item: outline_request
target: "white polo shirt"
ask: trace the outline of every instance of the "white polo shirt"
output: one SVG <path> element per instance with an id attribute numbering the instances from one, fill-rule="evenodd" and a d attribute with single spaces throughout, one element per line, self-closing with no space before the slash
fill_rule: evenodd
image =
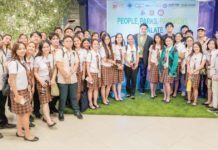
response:
<path id="1" fill-rule="evenodd" d="M 95 50 L 90 50 L 87 55 L 87 57 L 86 62 L 90 63 L 90 72 L 93 73 L 100 73 L 101 61 L 101 60 L 99 52 L 95 52 Z M 98 58 L 99 63 L 98 65 L 97 60 Z"/>
<path id="2" fill-rule="evenodd" d="M 17 61 L 18 60 L 15 60 L 11 61 L 8 65 L 9 75 L 12 74 L 16 74 L 16 86 L 17 90 L 24 90 L 28 88 L 28 82 L 26 70 L 23 65 L 19 64 L 21 63 Z M 25 63 L 24 60 L 22 63 Z"/>
<path id="3" fill-rule="evenodd" d="M 113 46 L 112 44 L 112 49 L 114 54 L 115 60 L 120 60 L 118 61 L 122 60 L 121 56 L 126 53 L 126 49 L 125 46 L 119 46 L 114 44 Z"/>
<path id="4" fill-rule="evenodd" d="M 71 82 L 70 84 L 77 83 L 77 79 L 76 72 L 72 72 L 73 66 L 77 63 L 79 63 L 79 59 L 77 54 L 76 52 L 72 50 L 68 51 L 68 50 L 64 48 L 60 50 L 55 53 L 55 61 L 58 62 L 62 62 L 63 64 L 63 68 L 67 73 L 71 75 Z M 58 81 L 56 82 L 63 84 L 69 84 L 65 82 L 64 78 L 60 72 L 58 70 L 57 78 L 58 76 Z"/>
<path id="5" fill-rule="evenodd" d="M 105 58 L 106 58 L 106 52 L 103 46 L 101 46 L 100 50 L 100 54 L 102 59 Z M 104 61 L 103 60 L 101 65 L 107 67 L 109 67 L 114 66 L 112 64 Z M 111 55 L 113 54 L 110 54 L 110 50 L 109 53 L 109 55 Z"/>
<path id="6" fill-rule="evenodd" d="M 185 44 L 181 42 L 179 43 L 177 43 L 173 46 L 177 49 L 179 56 L 182 52 L 183 53 L 185 54 L 186 50 Z M 178 62 L 181 62 L 181 59 L 179 58 Z"/>
<path id="7" fill-rule="evenodd" d="M 129 63 L 130 62 L 136 63 L 137 55 L 138 54 L 140 53 L 140 49 L 136 49 L 135 44 L 132 49 L 128 44 L 127 46 L 126 55 L 126 59 Z M 129 67 L 130 67 L 126 61 L 125 64 L 125 65 Z"/>

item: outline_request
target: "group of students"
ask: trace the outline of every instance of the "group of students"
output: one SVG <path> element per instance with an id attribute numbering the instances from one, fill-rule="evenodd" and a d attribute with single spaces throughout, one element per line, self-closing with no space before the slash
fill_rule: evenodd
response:
<path id="1" fill-rule="evenodd" d="M 179 89 L 182 93 L 182 96 L 187 96 L 187 103 L 196 106 L 198 98 L 198 93 L 203 87 L 207 89 L 207 102 L 203 103 L 209 107 L 211 111 L 217 111 L 218 103 L 218 53 L 217 49 L 218 37 L 218 31 L 216 34 L 216 39 L 210 39 L 206 37 L 206 29 L 202 27 L 197 28 L 198 39 L 195 43 L 193 36 L 193 32 L 185 25 L 181 27 L 181 32 L 174 34 L 173 32 L 174 26 L 170 21 L 165 27 L 167 32 L 164 36 L 159 33 L 155 34 L 153 38 L 147 34 L 148 24 L 141 24 L 139 33 L 134 35 L 129 33 L 126 44 L 122 33 L 117 33 L 113 41 L 109 34 L 104 31 L 99 34 L 96 32 L 91 33 L 87 30 L 83 31 L 81 27 L 77 26 L 73 29 L 68 26 L 63 32 L 61 27 L 57 27 L 47 38 L 46 33 L 34 32 L 30 34 L 30 38 L 24 34 L 20 34 L 16 43 L 11 47 L 12 36 L 6 34 L 0 37 L 0 61 L 1 65 L 0 70 L 0 122 L 1 128 L 12 128 L 17 127 L 16 136 L 23 138 L 27 141 L 37 141 L 40 139 L 32 135 L 30 131 L 30 127 L 34 127 L 32 113 L 35 114 L 36 118 L 41 118 L 40 109 L 42 109 L 43 117 L 43 121 L 50 127 L 57 125 L 51 118 L 50 113 L 58 112 L 60 121 L 64 121 L 64 111 L 67 100 L 74 111 L 74 115 L 79 119 L 83 119 L 80 109 L 79 102 L 81 98 L 81 93 L 87 90 L 90 109 L 96 109 L 100 108 L 98 102 L 99 92 L 104 105 L 109 105 L 109 95 L 112 89 L 116 101 L 123 101 L 121 90 L 125 75 L 126 79 L 126 87 L 127 97 L 135 99 L 138 72 L 140 73 L 139 86 L 140 93 L 144 93 L 148 72 L 148 79 L 150 83 L 151 97 L 153 100 L 156 96 L 156 90 L 158 84 L 162 85 L 164 94 L 163 101 L 168 104 L 171 100 L 171 96 L 176 97 Z M 5 113 L 5 106 L 7 98 L 11 112 L 16 113 L 17 122 L 16 126 L 8 123 Z M 51 96 L 51 87 L 57 83 L 60 92 L 60 96 Z M 3 85 L 5 76 L 10 86 L 10 95 L 5 95 L 3 91 L 5 87 Z M 58 110 L 55 108 L 59 100 Z"/>

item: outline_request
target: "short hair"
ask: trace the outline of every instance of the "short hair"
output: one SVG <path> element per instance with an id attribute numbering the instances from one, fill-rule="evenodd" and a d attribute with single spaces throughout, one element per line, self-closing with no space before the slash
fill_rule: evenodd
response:
<path id="1" fill-rule="evenodd" d="M 180 27 L 180 31 L 182 31 L 183 28 L 188 28 L 189 31 L 189 27 L 187 25 L 183 25 Z"/>
<path id="2" fill-rule="evenodd" d="M 187 30 L 185 33 L 185 34 L 190 33 L 193 35 L 193 31 L 191 30 Z"/>
<path id="3" fill-rule="evenodd" d="M 140 25 L 140 29 L 143 25 L 144 26 L 148 28 L 148 25 L 145 23 L 143 23 Z"/>
<path id="4" fill-rule="evenodd" d="M 41 39 L 42 37 L 42 36 L 40 32 L 39 31 L 35 31 L 30 34 L 30 38 L 35 34 L 37 34 Z"/>
<path id="5" fill-rule="evenodd" d="M 67 27 L 64 31 L 64 34 L 67 30 L 71 30 L 73 33 L 74 31 L 71 27 Z"/>
<path id="6" fill-rule="evenodd" d="M 81 29 L 81 32 L 83 30 L 81 26 L 75 26 L 74 28 L 74 32 L 77 28 Z"/>
<path id="7" fill-rule="evenodd" d="M 49 39 L 52 40 L 52 38 L 56 36 L 57 37 L 60 39 L 59 34 L 54 32 L 52 32 L 51 34 L 50 32 Z"/>
<path id="8" fill-rule="evenodd" d="M 73 37 L 68 35 L 66 36 L 64 36 L 63 41 L 65 41 L 65 39 L 70 38 L 73 42 Z"/>
<path id="9" fill-rule="evenodd" d="M 55 27 L 54 30 L 55 32 L 58 28 L 59 29 L 62 31 L 62 28 L 58 26 L 59 27 Z"/>
<path id="10" fill-rule="evenodd" d="M 174 24 L 172 22 L 168 22 L 165 24 L 165 28 L 169 27 L 167 26 L 172 26 L 174 29 Z"/>

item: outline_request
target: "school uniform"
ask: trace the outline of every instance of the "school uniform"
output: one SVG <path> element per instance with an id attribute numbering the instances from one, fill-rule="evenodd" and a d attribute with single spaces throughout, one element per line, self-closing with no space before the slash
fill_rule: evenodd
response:
<path id="1" fill-rule="evenodd" d="M 212 103 L 214 108 L 218 108 L 218 80 L 213 77 L 218 75 L 218 50 L 216 50 L 212 52 L 211 65 L 210 76 L 211 74 L 212 80 L 212 89 L 213 99 Z"/>
<path id="2" fill-rule="evenodd" d="M 149 76 L 149 80 L 152 84 L 153 83 L 157 84 L 159 80 L 159 73 L 158 66 L 161 53 L 162 50 L 161 49 L 160 45 L 155 45 L 155 47 L 152 46 L 154 45 L 152 45 L 149 50 L 150 54 L 151 54 L 150 57 L 150 67 Z"/>
<path id="3" fill-rule="evenodd" d="M 211 89 L 212 87 L 212 80 L 210 72 L 211 65 L 212 51 L 207 51 L 205 54 L 206 58 L 206 62 L 207 76 L 206 82 L 207 88 Z"/>
<path id="4" fill-rule="evenodd" d="M 122 64 L 123 66 L 124 62 L 124 58 L 122 57 L 125 52 L 126 54 L 126 51 L 125 46 L 121 46 L 121 47 L 117 45 L 113 45 L 112 47 L 116 63 L 118 64 Z M 114 69 L 113 83 L 115 84 L 118 83 L 122 83 L 124 79 L 124 70 L 119 70 L 116 66 Z"/>
<path id="5" fill-rule="evenodd" d="M 185 58 L 182 60 L 181 65 L 182 67 L 183 65 L 183 70 L 181 67 L 181 72 L 182 76 L 181 77 L 182 91 L 186 91 L 186 85 L 188 80 L 187 65 L 189 64 L 190 56 L 191 52 L 192 54 L 192 48 L 186 48 L 185 54 Z"/>
<path id="6" fill-rule="evenodd" d="M 8 72 L 5 66 L 4 67 L 5 63 L 7 63 L 11 58 L 11 50 L 7 49 L 9 50 L 3 51 L 3 49 L 0 49 L 0 126 L 4 126 L 4 125 L 8 124 L 8 120 L 5 113 L 5 109 L 7 100 L 7 96 L 3 96 L 2 91 L 3 82 L 3 78 L 5 78 L 7 76 Z M 8 104 L 10 108 L 11 107 L 10 100 L 8 100 Z"/>
<path id="7" fill-rule="evenodd" d="M 135 64 L 136 65 L 139 65 L 134 63 L 136 63 L 137 59 L 137 54 L 141 53 L 140 52 L 140 50 L 135 47 L 135 44 L 132 49 L 129 45 L 127 45 L 126 52 L 126 60 L 124 70 L 125 70 L 126 80 L 126 89 L 127 93 L 131 96 L 134 96 L 135 95 L 136 85 L 138 69 L 137 67 L 134 71 L 129 65 L 128 62 L 131 62 Z"/>
<path id="8" fill-rule="evenodd" d="M 62 75 L 58 69 L 57 76 L 57 81 L 60 91 L 60 96 L 59 111 L 59 115 L 64 113 L 64 109 L 66 104 L 67 97 L 69 94 L 70 102 L 70 103 L 73 108 L 75 113 L 76 113 L 80 112 L 78 103 L 77 102 L 77 79 L 76 72 L 77 71 L 73 72 L 72 67 L 77 63 L 79 63 L 79 59 L 77 54 L 75 51 L 71 50 L 67 50 L 65 47 L 59 51 L 57 51 L 55 55 L 55 59 L 56 63 L 58 62 L 62 62 L 63 64 L 63 69 L 69 74 L 71 79 L 70 83 L 66 83 L 63 76 Z"/>
<path id="9" fill-rule="evenodd" d="M 32 88 L 34 85 L 33 86 L 32 81 L 34 77 L 33 73 L 34 65 L 34 57 L 30 57 L 29 59 L 26 59 L 26 63 L 28 78 L 28 83 L 30 88 Z"/>
<path id="10" fill-rule="evenodd" d="M 87 55 L 87 51 L 85 49 L 81 49 L 77 52 L 79 59 L 79 65 L 77 73 L 78 88 L 77 93 L 78 93 L 82 92 L 84 88 L 84 83 L 82 79 L 83 73 L 84 70 L 85 72 L 85 68 L 83 68 L 83 64 L 85 63 Z"/>
<path id="11" fill-rule="evenodd" d="M 101 85 L 104 86 L 112 85 L 113 84 L 114 68 L 113 64 L 106 62 L 102 60 L 101 67 Z M 101 59 L 106 58 L 106 51 L 103 46 L 102 46 L 100 50 Z M 114 59 L 112 57 L 112 52 L 111 54 L 109 50 L 109 58 L 106 59 L 112 59 L 110 60 Z"/>
<path id="12" fill-rule="evenodd" d="M 87 62 L 88 63 L 90 63 L 89 69 L 91 76 L 93 80 L 93 83 L 92 84 L 88 82 L 87 85 L 88 88 L 92 88 L 97 89 L 101 87 L 101 58 L 100 53 L 95 51 L 96 50 L 90 50 L 87 55 L 86 63 Z"/>
<path id="13" fill-rule="evenodd" d="M 200 66 L 202 62 L 206 60 L 206 58 L 204 54 L 200 53 L 196 54 L 194 53 L 191 57 L 190 55 L 189 65 L 191 70 L 194 70 Z M 192 84 L 192 88 L 198 89 L 199 88 L 200 80 L 200 71 L 198 71 L 198 72 L 192 75 L 191 78 Z M 190 77 L 189 73 L 188 75 L 188 79 Z"/>
<path id="14" fill-rule="evenodd" d="M 25 65 L 25 61 L 22 61 L 20 62 L 16 60 L 12 60 L 8 65 L 9 75 L 16 74 L 16 87 L 19 95 L 23 97 L 28 101 L 23 105 L 16 103 L 14 99 L 15 97 L 15 96 L 12 90 L 10 91 L 11 105 L 11 111 L 15 113 L 20 115 L 33 112 L 32 111 L 32 107 L 30 97 L 30 93 L 28 89 L 28 82 L 27 71 Z"/>
<path id="15" fill-rule="evenodd" d="M 178 60 L 178 52 L 174 47 L 168 48 L 165 47 L 161 54 L 160 61 L 159 70 L 161 74 L 160 77 L 160 82 L 165 83 L 172 83 L 174 76 L 175 78 L 177 74 Z"/>
<path id="16" fill-rule="evenodd" d="M 37 69 L 38 69 L 38 74 L 41 80 L 45 81 L 46 83 L 46 80 L 49 84 L 51 79 L 51 74 L 53 67 L 52 62 L 53 64 L 53 58 L 51 54 L 49 54 L 47 58 L 42 56 L 37 56 L 35 59 L 34 64 L 34 68 Z M 37 89 L 39 97 L 40 103 L 42 104 L 46 104 L 50 102 L 51 100 L 51 95 L 50 86 L 43 87 L 39 82 L 38 80 L 37 83 Z"/>

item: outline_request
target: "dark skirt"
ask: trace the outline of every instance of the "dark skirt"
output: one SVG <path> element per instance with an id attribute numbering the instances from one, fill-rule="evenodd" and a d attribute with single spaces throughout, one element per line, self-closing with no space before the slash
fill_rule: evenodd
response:
<path id="1" fill-rule="evenodd" d="M 180 74 L 181 68 L 181 63 L 178 63 L 177 70 L 177 74 L 175 78 L 173 79 L 176 81 L 178 81 L 180 77 L 181 72 Z"/>
<path id="2" fill-rule="evenodd" d="M 44 104 L 49 103 L 52 99 L 51 98 L 51 94 L 50 87 L 49 86 L 44 88 L 44 86 L 43 88 L 39 82 L 37 82 L 37 89 L 39 97 L 40 103 L 40 104 Z"/>
<path id="3" fill-rule="evenodd" d="M 154 63 L 152 63 L 150 64 L 151 68 L 150 66 L 149 77 L 149 81 L 152 83 L 158 83 L 159 79 L 159 75 L 158 66 Z"/>
<path id="4" fill-rule="evenodd" d="M 173 79 L 170 75 L 169 77 L 169 73 L 168 68 L 164 68 L 161 74 L 160 78 L 160 82 L 165 83 L 172 83 Z"/>
<path id="5" fill-rule="evenodd" d="M 101 71 L 101 86 L 113 85 L 111 84 L 113 84 L 114 72 L 114 67 L 106 67 L 102 66 Z"/>
<path id="6" fill-rule="evenodd" d="M 124 80 L 124 70 L 118 70 L 116 67 L 114 70 L 113 82 L 114 84 L 118 83 L 122 83 Z"/>
<path id="7" fill-rule="evenodd" d="M 93 79 L 93 84 L 90 84 L 88 81 L 87 86 L 89 88 L 94 88 L 94 89 L 102 87 L 101 86 L 101 79 L 99 78 L 97 73 L 90 73 Z"/>
<path id="8" fill-rule="evenodd" d="M 22 90 L 18 91 L 18 94 L 26 99 L 28 101 L 23 105 L 19 104 L 14 101 L 15 96 L 13 92 L 11 91 L 10 91 L 11 107 L 11 111 L 19 115 L 28 114 L 26 113 L 31 113 L 32 111 L 32 107 L 30 98 L 30 94 L 28 90 L 26 89 L 27 90 Z"/>

